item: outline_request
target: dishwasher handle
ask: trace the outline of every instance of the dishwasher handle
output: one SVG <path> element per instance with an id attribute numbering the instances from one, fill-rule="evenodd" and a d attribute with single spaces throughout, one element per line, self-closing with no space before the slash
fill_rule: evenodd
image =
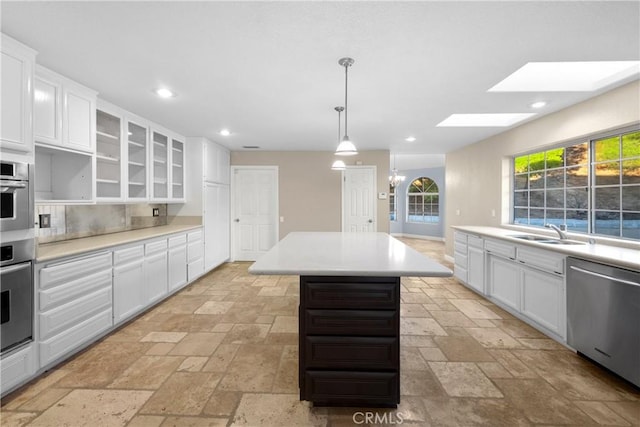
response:
<path id="1" fill-rule="evenodd" d="M 570 269 L 574 270 L 578 272 L 612 281 L 633 286 L 640 287 L 640 283 L 635 282 L 613 277 L 603 274 L 594 272 L 578 267 L 574 266 L 570 266 Z"/>

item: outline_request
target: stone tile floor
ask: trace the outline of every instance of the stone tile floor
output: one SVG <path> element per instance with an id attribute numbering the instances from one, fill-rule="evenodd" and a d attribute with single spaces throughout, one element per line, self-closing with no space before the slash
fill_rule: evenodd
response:
<path id="1" fill-rule="evenodd" d="M 314 408 L 297 398 L 297 331 L 298 277 L 251 276 L 247 273 L 248 263 L 228 263 L 214 271 L 54 369 L 3 399 L 0 422 L 2 426 L 343 426 L 377 424 L 435 426 L 475 426 L 587 425 L 640 426 L 640 391 L 580 357 L 449 278 L 402 278 L 401 403 L 396 410 L 367 408 Z M 408 245 L 445 264 L 443 243 L 402 238 Z"/>

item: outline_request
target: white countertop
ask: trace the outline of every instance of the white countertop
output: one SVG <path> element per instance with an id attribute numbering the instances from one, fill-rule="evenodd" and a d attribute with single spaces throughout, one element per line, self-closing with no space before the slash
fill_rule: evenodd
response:
<path id="1" fill-rule="evenodd" d="M 75 239 L 37 245 L 36 262 L 43 262 L 65 257 L 72 256 L 134 242 L 186 231 L 194 229 L 201 228 L 201 225 L 171 225 L 151 227 L 133 230 Z"/>
<path id="2" fill-rule="evenodd" d="M 385 276 L 389 277 L 410 276 L 433 276 L 444 277 L 453 275 L 450 270 L 385 233 L 297 232 L 289 234 L 258 260 L 248 270 L 253 274 L 288 275 L 351 276 Z"/>
<path id="3" fill-rule="evenodd" d="M 640 270 L 640 250 L 597 243 L 593 244 L 561 245 L 553 245 L 532 241 L 525 240 L 512 237 L 513 236 L 526 234 L 543 235 L 534 231 L 527 231 L 512 229 L 482 226 L 453 226 L 454 229 L 473 234 L 486 237 L 492 237 L 510 241 L 510 242 L 544 249 L 575 257 L 631 269 L 636 270 Z"/>

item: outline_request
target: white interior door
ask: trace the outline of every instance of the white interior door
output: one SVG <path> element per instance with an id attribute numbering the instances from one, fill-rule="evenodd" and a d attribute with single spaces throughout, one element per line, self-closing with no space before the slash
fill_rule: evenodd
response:
<path id="1" fill-rule="evenodd" d="M 376 231 L 376 166 L 356 166 L 354 167 L 347 167 L 343 174 L 343 222 L 342 230 L 348 232 L 371 232 Z"/>
<path id="2" fill-rule="evenodd" d="M 232 179 L 233 205 L 232 227 L 233 253 L 233 259 L 237 261 L 254 261 L 276 244 L 278 240 L 278 167 L 257 167 L 233 167 Z"/>

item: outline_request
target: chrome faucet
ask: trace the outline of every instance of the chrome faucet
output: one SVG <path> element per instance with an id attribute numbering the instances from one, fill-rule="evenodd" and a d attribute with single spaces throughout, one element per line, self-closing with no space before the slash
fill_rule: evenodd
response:
<path id="1" fill-rule="evenodd" d="M 566 225 L 561 223 L 560 227 L 557 226 L 553 224 L 545 224 L 545 227 L 552 229 L 558 233 L 560 239 L 566 239 L 568 238 L 565 232 L 566 230 Z"/>

